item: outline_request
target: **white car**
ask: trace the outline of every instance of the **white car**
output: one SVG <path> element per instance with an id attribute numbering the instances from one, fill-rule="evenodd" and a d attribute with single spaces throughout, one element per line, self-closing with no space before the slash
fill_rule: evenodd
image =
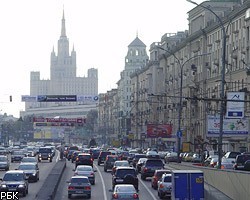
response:
<path id="1" fill-rule="evenodd" d="M 74 176 L 87 176 L 89 180 L 89 181 L 93 186 L 95 183 L 95 174 L 96 170 L 93 170 L 92 166 L 84 165 L 78 165 L 76 169 L 72 171 L 74 171 Z"/>

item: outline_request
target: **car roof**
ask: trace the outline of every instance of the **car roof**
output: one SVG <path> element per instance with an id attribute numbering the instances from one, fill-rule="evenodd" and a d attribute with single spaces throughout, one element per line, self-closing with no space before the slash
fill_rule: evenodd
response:
<path id="1" fill-rule="evenodd" d="M 136 170 L 132 167 L 126 166 L 120 166 L 116 168 L 119 169 L 131 169 Z"/>
<path id="2" fill-rule="evenodd" d="M 81 178 L 84 179 L 88 179 L 88 177 L 87 176 L 77 175 L 76 176 L 72 176 L 71 179 L 77 179 Z"/>
<path id="3" fill-rule="evenodd" d="M 23 175 L 24 171 L 22 170 L 10 170 L 6 172 L 6 174 L 10 174 L 15 173 L 13 174 L 18 173 L 22 173 Z"/>
<path id="4" fill-rule="evenodd" d="M 36 163 L 30 162 L 22 162 L 18 165 L 20 166 L 21 165 L 36 165 Z"/>

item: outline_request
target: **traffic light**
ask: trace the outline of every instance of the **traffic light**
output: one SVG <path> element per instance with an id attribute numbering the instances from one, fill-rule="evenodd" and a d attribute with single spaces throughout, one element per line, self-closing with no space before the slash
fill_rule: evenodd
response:
<path id="1" fill-rule="evenodd" d="M 9 96 L 10 102 L 12 102 L 12 95 Z"/>

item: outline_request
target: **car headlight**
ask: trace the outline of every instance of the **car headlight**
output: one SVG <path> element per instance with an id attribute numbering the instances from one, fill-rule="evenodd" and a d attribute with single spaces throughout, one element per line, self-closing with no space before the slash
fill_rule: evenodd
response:
<path id="1" fill-rule="evenodd" d="M 48 157 L 52 156 L 50 155 L 49 153 Z"/>
<path id="2" fill-rule="evenodd" d="M 32 176 L 36 176 L 36 173 L 33 173 Z"/>
<path id="3" fill-rule="evenodd" d="M 22 188 L 26 187 L 25 186 L 24 184 L 21 184 L 17 187 Z"/>
<path id="4" fill-rule="evenodd" d="M 3 188 L 6 188 L 6 185 L 4 184 L 0 186 Z"/>
<path id="5" fill-rule="evenodd" d="M 41 154 L 39 154 L 39 157 L 41 157 Z"/>

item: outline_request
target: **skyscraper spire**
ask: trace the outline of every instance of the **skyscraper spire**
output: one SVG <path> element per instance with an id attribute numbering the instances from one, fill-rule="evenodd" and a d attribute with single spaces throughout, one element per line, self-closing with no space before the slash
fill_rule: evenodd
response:
<path id="1" fill-rule="evenodd" d="M 66 37 L 66 30 L 65 23 L 64 12 L 64 8 L 63 10 L 63 15 L 62 20 L 61 33 L 61 37 Z"/>

